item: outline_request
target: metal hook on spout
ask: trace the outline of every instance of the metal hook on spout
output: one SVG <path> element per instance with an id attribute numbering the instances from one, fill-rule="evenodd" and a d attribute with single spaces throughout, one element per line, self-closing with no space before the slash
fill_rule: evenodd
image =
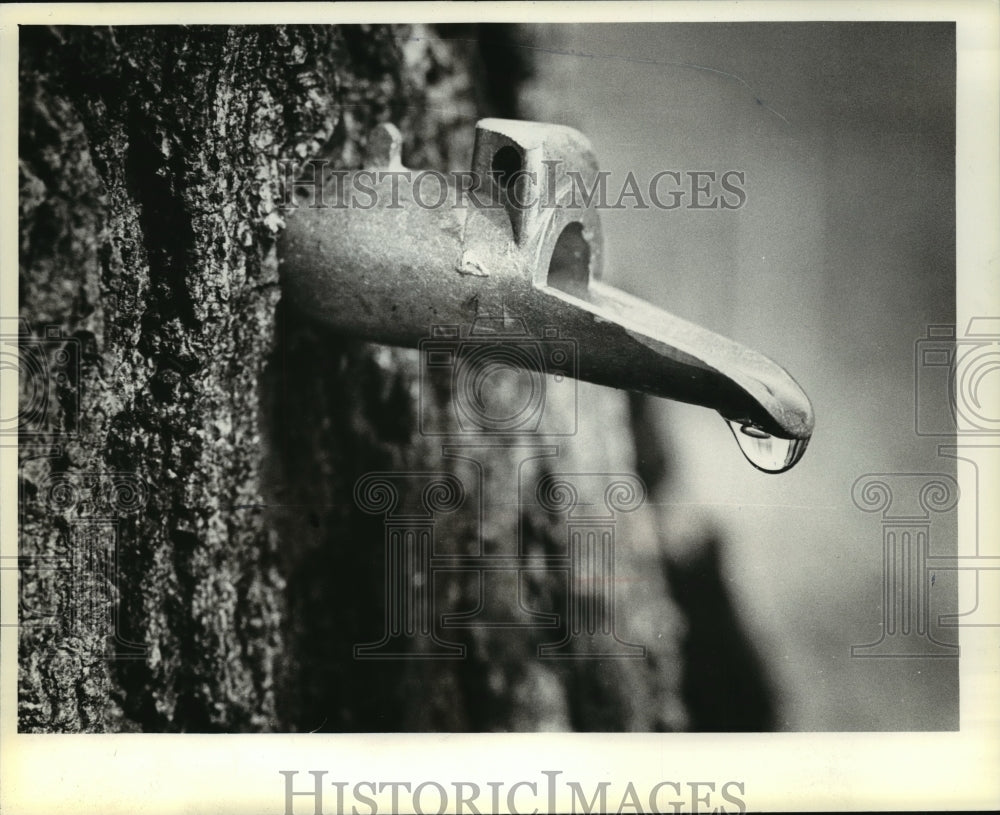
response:
<path id="1" fill-rule="evenodd" d="M 598 165 L 589 141 L 574 129 L 542 123 L 489 119 L 478 122 L 471 173 L 447 180 L 443 175 L 408 172 L 401 163 L 401 136 L 393 125 L 379 125 L 370 138 L 368 168 L 312 182 L 312 198 L 289 214 L 280 252 L 285 293 L 303 310 L 345 332 L 379 342 L 415 347 L 429 336 L 433 325 L 483 326 L 483 315 L 512 315 L 520 333 L 542 342 L 557 334 L 576 341 L 575 377 L 596 383 L 714 408 L 727 420 L 745 456 L 758 468 L 772 473 L 787 470 L 801 458 L 813 430 L 814 416 L 808 397 L 786 371 L 765 356 L 604 283 L 600 278 L 603 246 L 597 208 L 579 204 L 572 194 L 570 170 L 590 186 L 597 179 Z M 491 326 L 500 341 L 504 327 Z"/>

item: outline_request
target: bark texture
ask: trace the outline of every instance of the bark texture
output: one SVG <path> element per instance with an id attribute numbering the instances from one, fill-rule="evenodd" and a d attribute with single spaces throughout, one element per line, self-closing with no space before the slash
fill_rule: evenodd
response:
<path id="1" fill-rule="evenodd" d="M 366 473 L 444 472 L 461 479 L 465 501 L 438 523 L 435 542 L 441 555 L 522 555 L 538 562 L 519 576 L 494 575 L 505 590 L 484 595 L 481 576 L 466 568 L 434 575 L 435 614 L 481 612 L 493 621 L 516 623 L 563 609 L 574 588 L 544 557 L 566 555 L 566 517 L 537 499 L 539 482 L 556 473 L 632 473 L 638 464 L 629 403 L 624 394 L 581 385 L 576 398 L 549 405 L 580 420 L 572 439 L 523 438 L 520 444 L 555 447 L 555 453 L 526 458 L 525 448 L 464 437 L 476 450 L 446 455 L 440 438 L 420 433 L 421 406 L 440 430 L 455 430 L 448 382 L 420 382 L 417 353 L 356 342 L 309 323 L 282 306 L 276 240 L 283 225 L 281 160 L 324 156 L 347 168 L 359 165 L 367 132 L 379 121 L 394 121 L 404 133 L 409 167 L 467 167 L 475 118 L 518 113 L 504 71 L 525 72 L 526 63 L 501 35 L 471 28 L 276 27 L 21 28 L 20 185 L 20 297 L 22 354 L 34 353 L 38 376 L 22 377 L 20 544 L 21 558 L 20 729 L 31 732 L 404 730 L 675 729 L 685 726 L 678 651 L 683 627 L 667 591 L 654 512 L 645 504 L 616 527 L 617 628 L 621 639 L 646 650 L 634 659 L 538 659 L 536 646 L 557 641 L 566 629 L 467 626 L 448 635 L 466 651 L 464 660 L 357 660 L 354 645 L 379 641 L 385 627 L 385 512 L 366 511 L 354 488 Z M 489 484 L 515 484 L 518 507 L 493 505 Z M 398 500 L 415 501 L 417 487 L 402 485 Z M 436 401 L 422 401 L 420 388 L 432 385 Z M 642 473 L 655 482 L 659 463 Z"/>

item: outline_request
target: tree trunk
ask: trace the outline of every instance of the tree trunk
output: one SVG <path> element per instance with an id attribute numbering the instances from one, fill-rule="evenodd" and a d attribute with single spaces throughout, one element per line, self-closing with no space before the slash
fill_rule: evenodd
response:
<path id="1" fill-rule="evenodd" d="M 34 354 L 38 365 L 23 373 L 20 455 L 20 729 L 33 732 L 124 731 L 663 730 L 685 727 L 679 651 L 683 625 L 668 593 L 654 511 L 631 476 L 637 468 L 654 483 L 662 467 L 637 458 L 630 402 L 624 394 L 588 385 L 545 406 L 579 423 L 573 437 L 525 437 L 504 445 L 483 436 L 426 435 L 424 421 L 446 434 L 458 432 L 449 381 L 421 378 L 418 353 L 357 342 L 308 322 L 282 305 L 275 243 L 283 223 L 281 160 L 325 156 L 345 168 L 359 165 L 367 132 L 379 121 L 394 121 L 404 134 L 407 165 L 440 169 L 468 167 L 474 121 L 480 115 L 516 116 L 513 75 L 526 72 L 504 30 L 355 27 L 220 27 L 21 28 L 20 210 L 20 296 L 22 356 Z M 363 485 L 390 481 L 400 506 L 426 496 L 419 472 L 458 489 L 454 505 L 433 510 L 435 571 L 411 575 L 432 606 L 434 638 L 410 638 L 406 658 L 375 659 L 396 584 L 386 580 L 394 510 Z M 555 490 L 561 472 L 580 490 L 632 483 L 634 512 L 613 512 L 614 580 L 597 590 L 580 577 L 572 543 L 574 517 Z M 570 611 L 594 609 L 607 585 L 614 586 L 618 656 L 598 657 L 586 638 L 572 638 Z M 519 560 L 521 568 L 483 571 L 483 555 Z"/>

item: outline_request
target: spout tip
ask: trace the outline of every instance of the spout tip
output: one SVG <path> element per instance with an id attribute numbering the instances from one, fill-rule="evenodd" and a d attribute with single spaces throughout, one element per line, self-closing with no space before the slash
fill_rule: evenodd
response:
<path id="1" fill-rule="evenodd" d="M 776 420 L 781 424 L 782 435 L 791 438 L 809 441 L 813 433 L 815 424 L 815 416 L 812 404 L 805 392 L 792 377 L 782 370 L 786 374 L 780 390 L 774 394 L 776 402 L 770 411 Z"/>
<path id="2" fill-rule="evenodd" d="M 812 404 L 805 392 L 787 372 L 773 363 L 769 363 L 767 376 L 761 376 L 760 368 L 750 383 L 745 376 L 739 383 L 750 396 L 754 404 L 752 412 L 744 407 L 718 411 L 731 423 L 751 425 L 769 434 L 783 439 L 807 441 L 812 437 L 815 424 L 815 416 Z"/>

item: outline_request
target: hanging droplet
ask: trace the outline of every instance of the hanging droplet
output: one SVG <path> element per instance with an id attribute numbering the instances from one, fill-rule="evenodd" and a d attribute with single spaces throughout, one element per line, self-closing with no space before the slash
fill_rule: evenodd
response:
<path id="1" fill-rule="evenodd" d="M 801 459 L 810 439 L 792 439 L 773 436 L 758 426 L 748 422 L 730 420 L 723 417 L 733 434 L 742 453 L 753 466 L 766 473 L 780 473 L 789 470 Z"/>

